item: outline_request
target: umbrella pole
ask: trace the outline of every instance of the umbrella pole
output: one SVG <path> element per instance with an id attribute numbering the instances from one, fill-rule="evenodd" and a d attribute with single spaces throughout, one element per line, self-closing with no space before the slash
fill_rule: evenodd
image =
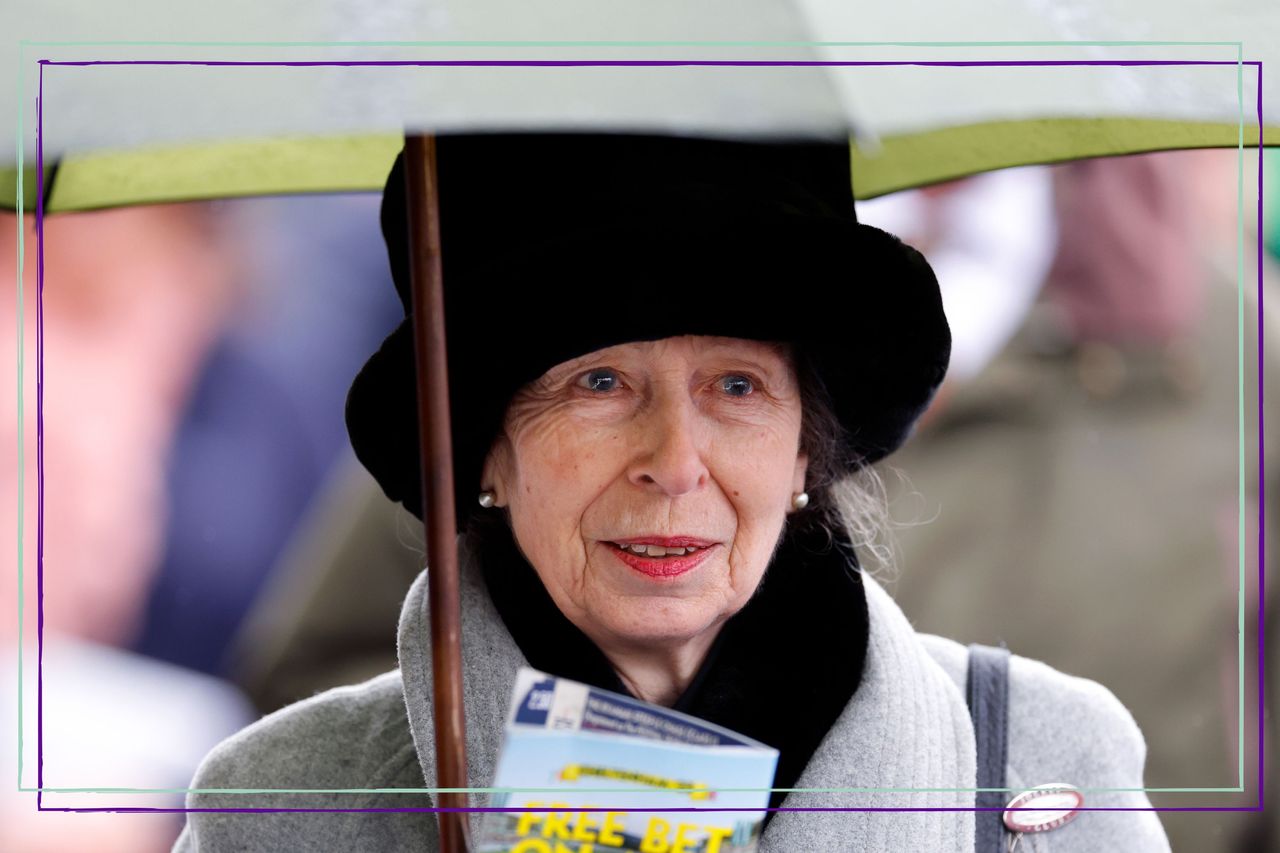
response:
<path id="1" fill-rule="evenodd" d="M 459 586 L 442 279 L 435 146 L 434 136 L 407 134 L 405 156 L 411 256 L 411 284 L 422 467 L 423 510 L 429 584 L 428 613 L 431 630 L 437 785 L 440 789 L 467 787 L 463 688 L 461 658 Z M 438 812 L 442 853 L 465 853 L 468 813 L 455 811 Z M 465 793 L 436 794 L 436 805 L 454 810 L 468 806 Z"/>

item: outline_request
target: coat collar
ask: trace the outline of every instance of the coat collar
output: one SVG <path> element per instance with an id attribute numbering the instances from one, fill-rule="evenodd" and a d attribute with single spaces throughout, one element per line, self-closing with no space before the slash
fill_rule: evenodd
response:
<path id="1" fill-rule="evenodd" d="M 881 810 L 813 813 L 781 812 L 766 832 L 761 850 L 829 849 L 830 838 L 841 838 L 844 850 L 973 850 L 974 813 L 970 811 L 886 811 L 894 809 L 973 809 L 976 778 L 975 744 L 971 720 L 963 696 L 948 674 L 934 661 L 898 606 L 872 578 L 864 574 L 869 620 L 868 650 L 862 681 L 853 698 L 803 772 L 796 787 L 812 789 L 862 789 L 857 791 L 791 792 L 784 803 L 784 807 Z M 912 793 L 910 789 L 936 789 L 927 793 Z"/>
<path id="2" fill-rule="evenodd" d="M 964 698 L 952 680 L 932 658 L 896 604 L 869 576 L 864 575 L 869 621 L 868 651 L 861 685 L 802 773 L 797 787 L 824 790 L 789 793 L 783 807 L 813 809 L 875 809 L 879 811 L 782 812 L 775 817 L 762 838 L 761 852 L 827 848 L 834 837 L 851 850 L 901 850 L 907 838 L 916 849 L 960 850 L 973 849 L 974 813 L 944 809 L 973 809 L 975 777 L 975 742 Z M 464 696 L 470 787 L 492 786 L 515 672 L 527 663 L 490 599 L 479 568 L 463 554 L 460 564 Z M 436 787 L 434 728 L 432 718 L 432 675 L 425 572 L 415 581 L 405 601 L 397 637 L 407 712 L 426 787 Z M 893 809 L 937 809 L 902 813 Z M 909 789 L 936 789 L 913 793 Z"/>

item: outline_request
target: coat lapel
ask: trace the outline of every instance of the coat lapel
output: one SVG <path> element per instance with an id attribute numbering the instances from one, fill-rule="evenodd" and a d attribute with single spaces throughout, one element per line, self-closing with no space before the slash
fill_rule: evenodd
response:
<path id="1" fill-rule="evenodd" d="M 509 703 L 518 668 L 529 665 L 502 622 L 489 597 L 480 572 L 469 565 L 464 551 L 460 577 L 466 739 L 469 786 L 490 787 L 493 782 Z M 432 663 L 430 652 L 430 633 L 427 615 L 427 578 L 425 570 L 414 582 L 403 606 L 398 637 L 398 651 L 410 726 L 427 788 L 436 787 L 436 748 L 434 732 Z M 472 795 L 471 805 L 484 806 L 484 795 Z"/>
<path id="2" fill-rule="evenodd" d="M 798 781 L 798 789 L 865 789 L 857 791 L 791 792 L 783 803 L 783 808 L 862 809 L 861 811 L 779 812 L 763 836 L 762 853 L 798 850 L 894 851 L 907 849 L 961 851 L 974 849 L 974 813 L 944 809 L 973 809 L 973 792 L 937 789 L 972 789 L 975 784 L 975 749 L 971 721 L 962 695 L 948 675 L 933 661 L 899 608 L 882 588 L 864 573 L 869 619 L 869 640 L 863 680 L 848 707 L 825 738 Z M 892 811 L 907 808 L 939 811 Z M 909 789 L 936 789 L 914 794 Z"/>

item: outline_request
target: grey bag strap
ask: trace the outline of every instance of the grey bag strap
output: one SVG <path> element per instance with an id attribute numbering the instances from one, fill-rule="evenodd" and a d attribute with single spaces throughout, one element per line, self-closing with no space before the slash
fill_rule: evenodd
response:
<path id="1" fill-rule="evenodd" d="M 977 752 L 977 788 L 1006 788 L 1005 772 L 1008 756 L 1008 675 L 1010 654 L 1007 649 L 974 644 L 969 647 L 966 698 L 974 729 Z M 1005 846 L 1003 811 L 1007 794 L 1001 791 L 979 791 L 976 795 L 976 807 L 995 810 L 975 812 L 976 840 L 976 853 L 1003 853 Z"/>

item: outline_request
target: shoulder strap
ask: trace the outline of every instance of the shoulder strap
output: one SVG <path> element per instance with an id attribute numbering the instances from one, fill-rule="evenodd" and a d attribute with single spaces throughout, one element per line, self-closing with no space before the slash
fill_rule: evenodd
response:
<path id="1" fill-rule="evenodd" d="M 973 723 L 977 750 L 977 788 L 982 789 L 1002 789 L 1006 787 L 1005 772 L 1008 756 L 1008 686 L 1009 654 L 1008 649 L 972 644 L 969 648 L 966 699 Z M 976 811 L 976 853 L 1001 853 L 1005 850 L 1002 812 L 1006 797 L 1005 791 L 979 791 L 976 795 L 976 807 L 994 811 Z"/>

